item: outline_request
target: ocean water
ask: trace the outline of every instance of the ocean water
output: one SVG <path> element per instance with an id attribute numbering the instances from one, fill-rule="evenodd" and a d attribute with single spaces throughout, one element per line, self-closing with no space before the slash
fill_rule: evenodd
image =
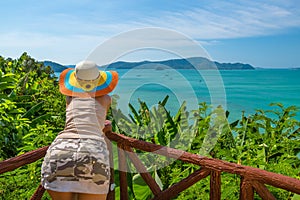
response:
<path id="1" fill-rule="evenodd" d="M 257 109 L 269 110 L 272 109 L 278 109 L 278 107 L 271 107 L 269 103 L 282 103 L 285 107 L 294 105 L 300 108 L 300 70 L 282 69 L 233 70 L 215 71 L 176 70 L 168 69 L 164 70 L 140 69 L 134 70 L 117 70 L 119 73 L 120 81 L 114 93 L 120 96 L 119 103 L 121 109 L 125 112 L 129 112 L 126 104 L 131 103 L 138 109 L 138 98 L 146 102 L 149 107 L 154 106 L 167 95 L 170 97 L 166 106 L 173 114 L 177 112 L 183 102 L 186 101 L 188 110 L 192 110 L 197 109 L 199 102 L 205 102 L 216 106 L 221 105 L 227 109 L 230 113 L 230 121 L 240 119 L 243 111 L 248 115 L 254 114 Z M 300 119 L 300 111 L 295 118 Z"/>
<path id="2" fill-rule="evenodd" d="M 300 70 L 292 70 L 264 70 L 242 71 L 226 71 L 221 72 L 223 78 L 226 91 L 228 110 L 234 113 L 235 116 L 238 116 L 241 111 L 244 110 L 249 114 L 253 114 L 256 109 L 262 109 L 266 110 L 270 109 L 274 109 L 274 107 L 270 107 L 270 103 L 282 103 L 285 107 L 294 105 L 300 108 Z M 297 119 L 300 119 L 299 111 L 298 113 Z"/>
<path id="3" fill-rule="evenodd" d="M 300 108 L 300 70 L 284 69 L 272 69 L 240 70 L 208 71 L 163 69 L 165 70 L 145 69 L 117 69 L 119 76 L 119 84 L 112 94 L 119 95 L 118 106 L 125 114 L 130 112 L 127 103 L 131 103 L 134 107 L 138 108 L 138 99 L 146 102 L 149 107 L 156 106 L 159 101 L 163 100 L 166 95 L 170 96 L 166 106 L 172 114 L 176 113 L 184 101 L 187 103 L 187 109 L 190 111 L 198 108 L 198 102 L 205 102 L 214 106 L 221 105 L 230 112 L 229 120 L 232 121 L 239 119 L 244 111 L 246 115 L 254 114 L 257 109 L 269 110 L 272 109 L 278 109 L 278 107 L 271 107 L 269 103 L 282 103 L 285 107 L 293 105 Z M 296 118 L 300 121 L 300 112 L 298 112 Z"/>

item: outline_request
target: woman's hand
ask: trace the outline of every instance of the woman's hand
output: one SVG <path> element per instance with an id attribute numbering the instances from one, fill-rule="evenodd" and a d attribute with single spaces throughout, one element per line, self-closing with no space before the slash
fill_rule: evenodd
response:
<path id="1" fill-rule="evenodd" d="M 104 134 L 106 132 L 112 131 L 111 121 L 107 120 L 105 120 L 104 124 L 105 126 L 103 130 Z"/>

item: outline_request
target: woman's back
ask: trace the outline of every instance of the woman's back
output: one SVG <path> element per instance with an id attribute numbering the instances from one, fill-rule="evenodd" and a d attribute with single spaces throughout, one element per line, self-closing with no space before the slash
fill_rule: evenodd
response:
<path id="1" fill-rule="evenodd" d="M 103 133 L 102 131 L 104 127 L 104 122 L 106 118 L 106 114 L 108 106 L 111 100 L 108 95 L 100 97 L 94 98 L 82 98 L 74 97 L 67 101 L 66 116 L 66 120 L 65 129 L 59 134 L 59 138 L 87 138 L 102 137 Z"/>

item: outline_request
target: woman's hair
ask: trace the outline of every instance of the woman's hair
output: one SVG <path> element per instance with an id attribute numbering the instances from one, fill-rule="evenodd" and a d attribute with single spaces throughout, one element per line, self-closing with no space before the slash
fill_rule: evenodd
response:
<path id="1" fill-rule="evenodd" d="M 66 103 L 69 104 L 70 104 L 71 100 L 72 100 L 72 96 L 66 96 Z"/>

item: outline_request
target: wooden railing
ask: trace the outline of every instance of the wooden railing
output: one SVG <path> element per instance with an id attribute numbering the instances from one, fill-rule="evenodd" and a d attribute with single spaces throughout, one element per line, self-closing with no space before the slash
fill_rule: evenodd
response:
<path id="1" fill-rule="evenodd" d="M 111 132 L 111 128 L 108 124 L 104 130 L 108 139 L 117 143 L 118 147 L 118 153 L 120 185 L 120 199 L 125 200 L 129 199 L 127 188 L 126 157 L 128 157 L 134 165 L 151 190 L 154 195 L 154 200 L 163 200 L 170 199 L 177 196 L 181 192 L 207 176 L 210 176 L 210 199 L 215 200 L 221 199 L 221 172 L 225 172 L 239 175 L 241 178 L 240 191 L 240 200 L 249 200 L 254 199 L 254 191 L 264 200 L 271 200 L 276 199 L 266 186 L 269 185 L 295 193 L 300 195 L 300 180 L 279 174 L 274 173 L 251 167 L 237 164 L 193 154 L 180 150 L 142 141 Z M 173 158 L 200 166 L 202 167 L 179 182 L 162 191 L 133 150 L 133 148 L 165 156 L 169 158 Z M 45 156 L 45 154 L 48 147 L 44 147 L 7 160 L 0 162 L 0 174 L 13 170 L 19 167 L 33 162 Z M 45 191 L 41 184 L 31 198 L 33 200 L 41 199 Z M 114 182 L 113 172 L 112 149 L 111 143 L 108 141 L 108 147 L 111 153 L 110 155 L 111 167 L 111 182 Z M 111 200 L 115 199 L 114 191 L 110 191 L 107 198 Z"/>

